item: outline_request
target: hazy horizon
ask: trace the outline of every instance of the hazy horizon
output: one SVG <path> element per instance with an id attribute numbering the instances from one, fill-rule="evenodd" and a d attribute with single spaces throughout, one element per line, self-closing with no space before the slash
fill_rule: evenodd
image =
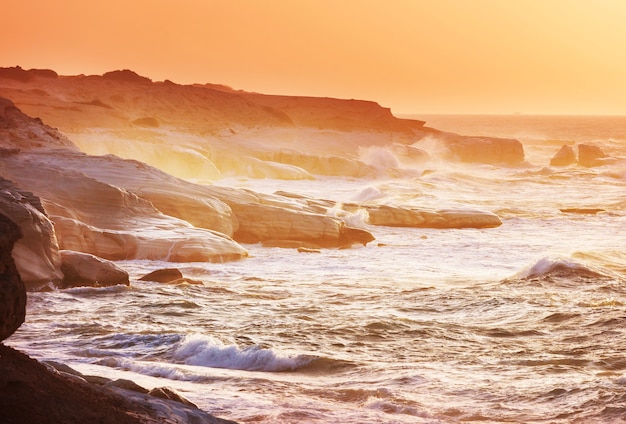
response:
<path id="1" fill-rule="evenodd" d="M 175 7 L 165 0 L 124 2 L 118 0 L 94 4 L 70 0 L 47 4 L 26 0 L 6 7 L 0 19 L 4 35 L 0 41 L 1 65 L 53 69 L 63 75 L 98 74 L 117 69 L 131 69 L 156 81 L 168 79 L 182 84 L 199 83 L 225 84 L 236 89 L 272 94 L 297 95 L 373 100 L 397 114 L 501 114 L 556 115 L 626 115 L 626 84 L 622 83 L 626 70 L 626 3 L 615 0 L 598 1 L 566 0 L 511 2 L 488 0 L 395 1 L 289 2 L 274 0 L 263 2 L 236 0 L 224 3 L 190 0 Z"/>

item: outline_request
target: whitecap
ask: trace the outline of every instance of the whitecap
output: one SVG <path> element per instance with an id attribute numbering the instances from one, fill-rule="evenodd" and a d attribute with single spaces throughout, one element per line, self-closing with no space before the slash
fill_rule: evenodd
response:
<path id="1" fill-rule="evenodd" d="M 255 371 L 277 372 L 284 371 L 292 371 L 307 365 L 318 357 L 308 355 L 291 355 L 255 345 L 246 348 L 242 348 L 234 344 L 225 344 L 219 340 L 209 336 L 195 334 L 186 336 L 174 350 L 173 359 L 188 365 L 205 366 L 205 367 Z"/>
<path id="2" fill-rule="evenodd" d="M 540 259 L 535 263 L 525 268 L 513 276 L 512 279 L 528 279 L 540 277 L 556 273 L 564 274 L 581 275 L 600 277 L 606 277 L 608 274 L 597 268 L 588 264 L 568 258 L 557 256 L 548 256 Z"/>

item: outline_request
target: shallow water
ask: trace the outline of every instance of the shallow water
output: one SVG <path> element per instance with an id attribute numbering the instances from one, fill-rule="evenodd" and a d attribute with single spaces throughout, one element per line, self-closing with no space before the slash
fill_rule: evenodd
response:
<path id="1" fill-rule="evenodd" d="M 147 261 L 126 261 L 118 263 L 133 276 L 132 286 L 100 289 L 81 288 L 30 295 L 27 322 L 8 342 L 38 358 L 60 360 L 86 373 L 130 378 L 146 386 L 171 386 L 208 411 L 223 417 L 250 423 L 368 423 L 543 422 L 548 423 L 619 422 L 626 414 L 626 171 L 618 166 L 587 169 L 546 167 L 560 145 L 552 140 L 575 140 L 576 132 L 555 117 L 545 117 L 540 126 L 526 123 L 529 163 L 515 168 L 429 164 L 428 169 L 407 169 L 403 177 L 362 180 L 323 178 L 313 181 L 225 180 L 218 183 L 268 192 L 282 190 L 338 201 L 356 200 L 439 209 L 472 208 L 492 211 L 500 216 L 504 225 L 491 229 L 444 230 L 368 227 L 378 239 L 365 247 L 338 250 L 325 248 L 319 255 L 249 244 L 250 259 L 222 264 L 176 264 L 186 277 L 203 281 L 204 285 L 163 286 L 135 280 L 149 271 L 173 264 Z M 622 121 L 609 125 L 605 119 L 586 118 L 579 126 L 580 141 L 595 141 L 614 155 L 626 155 Z M 512 136 L 520 129 L 509 120 L 494 118 L 480 130 L 482 135 Z M 600 213 L 563 213 L 561 209 L 602 208 Z M 591 139 L 588 121 L 602 128 L 601 136 Z M 542 145 L 540 135 L 553 119 L 553 129 Z M 467 117 L 458 117 L 456 126 L 467 126 Z M 363 216 L 355 215 L 352 223 L 363 226 Z M 443 128 L 472 135 L 472 129 Z"/>

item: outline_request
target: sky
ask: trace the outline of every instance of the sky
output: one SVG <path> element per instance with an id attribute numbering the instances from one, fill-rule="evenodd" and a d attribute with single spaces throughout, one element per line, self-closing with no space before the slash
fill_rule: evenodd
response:
<path id="1" fill-rule="evenodd" d="M 157 81 L 168 79 L 178 83 L 219 83 L 243 90 L 274 94 L 300 95 L 373 100 L 399 114 L 459 113 L 470 114 L 626 114 L 626 0 L 112 0 L 91 2 L 83 0 L 6 0 L 0 15 L 0 66 L 53 69 L 63 75 L 98 74 L 117 69 L 129 69 Z"/>

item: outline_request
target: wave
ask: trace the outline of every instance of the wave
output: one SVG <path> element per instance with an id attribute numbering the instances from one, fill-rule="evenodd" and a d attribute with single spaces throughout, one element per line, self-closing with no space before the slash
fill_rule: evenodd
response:
<path id="1" fill-rule="evenodd" d="M 197 335 L 186 335 L 175 349 L 173 355 L 173 360 L 189 365 L 238 370 L 272 372 L 283 372 L 298 371 L 316 373 L 326 373 L 339 371 L 352 366 L 350 362 L 321 357 L 316 355 L 301 354 L 291 355 L 268 348 L 264 348 L 257 345 L 242 348 L 234 344 L 225 344 L 211 336 Z"/>
<path id="2" fill-rule="evenodd" d="M 548 256 L 540 259 L 535 263 L 525 268 L 510 278 L 516 280 L 525 280 L 551 276 L 562 278 L 582 277 L 585 278 L 610 278 L 614 277 L 611 271 L 603 268 L 594 266 L 587 263 L 569 258 Z"/>

